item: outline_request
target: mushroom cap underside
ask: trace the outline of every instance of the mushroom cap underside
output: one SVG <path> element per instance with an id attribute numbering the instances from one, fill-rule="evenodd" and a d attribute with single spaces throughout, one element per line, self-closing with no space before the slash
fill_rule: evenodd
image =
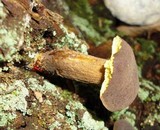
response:
<path id="1" fill-rule="evenodd" d="M 106 90 L 101 91 L 100 96 L 100 98 L 103 104 L 107 109 L 111 111 L 115 111 L 120 110 L 130 105 L 134 100 L 137 95 L 139 86 L 139 82 L 138 77 L 137 67 L 135 59 L 133 52 L 131 48 L 125 41 L 121 39 L 121 47 L 118 52 L 113 55 L 114 59 L 113 60 L 113 71 L 111 79 L 109 79 L 109 82 L 105 89 Z"/>

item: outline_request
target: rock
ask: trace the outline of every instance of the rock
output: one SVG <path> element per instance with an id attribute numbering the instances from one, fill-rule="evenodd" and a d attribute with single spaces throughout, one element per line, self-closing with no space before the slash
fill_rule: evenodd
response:
<path id="1" fill-rule="evenodd" d="M 160 1 L 158 0 L 126 0 L 128 1 L 122 0 L 124 1 L 118 0 L 104 0 L 104 2 L 106 6 L 111 12 L 113 15 L 122 21 L 129 24 L 134 25 L 146 25 L 153 24 L 160 20 Z"/>

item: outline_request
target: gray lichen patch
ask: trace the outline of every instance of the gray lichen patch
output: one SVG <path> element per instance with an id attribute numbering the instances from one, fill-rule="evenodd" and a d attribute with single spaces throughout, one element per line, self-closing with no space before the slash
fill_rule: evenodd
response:
<path id="1" fill-rule="evenodd" d="M 41 85 L 40 81 L 35 78 L 29 78 L 27 82 L 28 83 L 28 87 L 33 91 L 39 91 L 45 94 L 47 92 L 49 92 L 54 93 L 56 90 L 56 86 L 53 84 L 52 84 L 45 80 L 43 80 L 43 84 Z"/>
<path id="2" fill-rule="evenodd" d="M 14 113 L 9 113 L 1 111 L 0 114 L 0 127 L 3 127 L 10 124 L 12 121 L 13 123 L 13 120 L 18 116 Z"/>
<path id="3" fill-rule="evenodd" d="M 71 130 L 76 130 L 80 129 L 85 130 L 109 130 L 107 129 L 109 128 L 105 127 L 104 122 L 97 119 L 94 119 L 93 117 L 80 102 L 74 101 L 70 101 L 66 106 L 66 111 L 67 123 L 71 125 L 70 126 Z M 77 124 L 77 126 L 74 125 Z"/>
<path id="4" fill-rule="evenodd" d="M 12 111 L 19 110 L 24 113 L 26 112 L 27 107 L 27 103 L 25 99 L 26 96 L 29 96 L 29 94 L 28 90 L 25 85 L 21 80 L 17 80 L 13 81 L 13 83 L 9 83 L 9 85 L 6 83 L 0 83 L 0 88 L 1 94 L 0 101 L 1 106 L 4 106 L 0 109 L 2 109 L 6 111 Z"/>
<path id="5" fill-rule="evenodd" d="M 0 127 L 3 126 L 9 125 L 16 117 L 16 111 L 18 110 L 25 114 L 27 110 L 27 102 L 25 98 L 28 96 L 29 96 L 29 92 L 25 85 L 23 81 L 19 80 L 13 80 L 12 83 L 5 82 L 1 82 L 0 85 L 0 123 Z"/>
<path id="6" fill-rule="evenodd" d="M 18 48 L 17 49 L 19 38 L 19 37 L 16 31 L 12 30 L 8 30 L 4 27 L 3 26 L 0 30 L 0 40 L 1 38 L 0 42 L 0 46 L 2 50 L 4 55 L 0 54 L 0 61 L 6 61 L 4 60 L 10 61 L 12 60 L 12 56 L 17 52 Z"/>
<path id="7" fill-rule="evenodd" d="M 89 112 L 85 112 L 83 115 L 81 122 L 78 127 L 85 130 L 86 129 L 91 130 L 95 129 L 93 130 L 108 130 L 107 126 L 106 128 L 103 121 L 99 121 L 94 119 Z"/>
<path id="8" fill-rule="evenodd" d="M 62 24 L 60 24 L 60 28 L 61 28 L 64 34 L 64 36 L 57 39 L 56 43 L 55 43 L 52 45 L 56 48 L 67 48 L 77 51 L 81 52 L 85 54 L 87 54 L 88 47 L 85 41 L 84 41 L 80 39 L 78 39 L 78 37 L 74 34 L 76 33 L 70 32 L 69 32 L 67 28 Z"/>
<path id="9" fill-rule="evenodd" d="M 26 40 L 25 38 L 24 38 L 26 34 L 24 33 L 28 30 L 29 26 L 30 16 L 27 14 L 21 18 L 17 18 L 18 19 L 16 22 L 16 18 L 7 19 L 6 18 L 1 27 L 0 32 L 0 50 L 1 48 L 0 55 L 0 61 L 3 62 L 10 62 L 14 60 L 19 60 L 18 50 L 19 52 L 20 50 L 20 49 L 24 47 L 23 45 Z M 9 19 L 10 21 L 8 24 Z"/>

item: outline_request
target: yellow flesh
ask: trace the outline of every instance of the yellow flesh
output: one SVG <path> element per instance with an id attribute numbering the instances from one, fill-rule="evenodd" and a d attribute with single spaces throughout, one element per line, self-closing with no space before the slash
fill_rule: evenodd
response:
<path id="1" fill-rule="evenodd" d="M 112 48 L 112 54 L 110 60 L 107 60 L 104 65 L 105 71 L 104 80 L 102 84 L 102 86 L 100 92 L 100 97 L 102 95 L 107 88 L 109 84 L 109 80 L 110 81 L 112 77 L 113 71 L 114 67 L 113 69 L 114 54 L 115 54 L 121 49 L 122 39 L 118 36 L 117 36 L 113 39 Z"/>

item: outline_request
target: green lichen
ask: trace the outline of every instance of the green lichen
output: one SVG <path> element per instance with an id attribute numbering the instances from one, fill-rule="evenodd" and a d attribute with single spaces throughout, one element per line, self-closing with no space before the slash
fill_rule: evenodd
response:
<path id="1" fill-rule="evenodd" d="M 139 91 L 138 95 L 142 102 L 143 101 L 147 101 L 146 102 L 150 101 L 157 102 L 155 101 L 160 101 L 160 90 L 159 86 L 158 86 L 154 84 L 150 81 L 149 80 L 141 79 L 140 89 L 140 93 Z"/>
<path id="2" fill-rule="evenodd" d="M 66 109 L 67 123 L 71 126 L 76 126 L 74 125 L 76 122 L 77 115 L 76 111 L 79 109 L 85 110 L 84 109 L 82 105 L 83 104 L 78 103 L 80 102 L 71 101 L 66 105 Z"/>
<path id="3" fill-rule="evenodd" d="M 104 126 L 104 123 L 105 122 L 94 119 L 88 111 L 86 111 L 86 109 L 80 102 L 73 101 L 69 102 L 66 106 L 66 112 L 67 122 L 70 126 L 72 130 L 82 129 L 83 130 L 107 130 L 109 129 Z M 82 115 L 79 115 L 78 112 L 80 112 L 80 110 Z M 77 127 L 75 127 L 75 124 L 77 124 Z M 81 118 L 79 117 L 82 116 Z"/>
<path id="4" fill-rule="evenodd" d="M 1 111 L 0 112 L 0 127 L 6 126 L 8 124 L 12 123 L 12 122 L 17 116 L 17 115 L 13 113 L 9 113 Z"/>
<path id="5" fill-rule="evenodd" d="M 5 23 L 1 26 L 0 33 L 0 47 L 1 51 L 0 56 L 0 62 L 10 62 L 14 60 L 17 61 L 19 61 L 23 58 L 19 55 L 18 51 L 21 49 L 22 45 L 24 49 L 23 43 L 24 44 L 25 39 L 24 38 L 24 33 L 28 31 L 29 26 L 30 16 L 27 14 L 22 17 L 21 20 L 14 21 L 12 25 L 5 25 Z"/>
<path id="6" fill-rule="evenodd" d="M 8 84 L 4 83 L 0 83 L 0 90 L 1 94 L 0 99 L 0 110 L 8 111 L 12 111 L 19 110 L 24 113 L 26 112 L 27 108 L 27 101 L 25 99 L 26 96 L 29 96 L 29 94 L 28 90 L 25 85 L 21 80 L 16 80 L 12 83 Z"/>
<path id="7" fill-rule="evenodd" d="M 52 44 L 55 46 L 53 47 L 60 48 L 64 48 L 66 47 L 73 50 L 81 52 L 87 54 L 87 49 L 88 49 L 87 45 L 84 40 L 78 39 L 78 38 L 73 32 L 69 32 L 66 27 L 62 24 L 60 24 L 60 27 L 65 35 L 63 37 L 57 38 L 59 39 L 55 42 L 57 43 Z"/>
<path id="8" fill-rule="evenodd" d="M 57 90 L 56 89 L 55 85 L 54 85 L 49 82 L 45 80 L 44 79 L 43 84 L 39 83 L 41 82 L 35 78 L 29 78 L 27 82 L 28 82 L 28 85 L 31 90 L 35 91 L 39 91 L 43 93 L 49 92 L 53 93 Z"/>
<path id="9" fill-rule="evenodd" d="M 140 88 L 139 91 L 138 96 L 142 102 L 146 100 L 147 100 L 147 99 L 149 95 L 149 91 L 146 91 L 142 88 Z"/>
<path id="10" fill-rule="evenodd" d="M 17 49 L 19 38 L 19 36 L 15 30 L 8 30 L 4 27 L 3 26 L 0 30 L 0 46 L 4 52 L 5 56 L 5 58 L 0 52 L 0 60 L 2 61 L 6 61 L 4 60 L 10 61 L 12 60 L 12 56 L 16 53 L 18 48 Z"/>
<path id="11" fill-rule="evenodd" d="M 56 86 L 48 81 L 43 79 L 41 82 L 39 80 L 35 78 L 28 78 L 27 85 L 28 83 L 28 88 L 29 88 L 33 91 L 38 91 L 42 93 L 42 94 L 46 94 L 47 92 L 51 93 L 54 97 L 59 99 L 63 99 L 63 96 L 60 95 L 59 91 Z M 52 104 L 48 102 L 50 101 L 45 102 L 50 104 Z"/>
<path id="12" fill-rule="evenodd" d="M 108 130 L 108 128 L 104 127 L 104 122 L 103 121 L 99 121 L 94 119 L 93 118 L 88 112 L 85 112 L 83 115 L 81 122 L 79 122 L 78 127 L 79 128 L 84 130 L 88 129 L 86 130 Z"/>
<path id="13" fill-rule="evenodd" d="M 21 80 L 15 80 L 14 82 L 9 84 L 5 83 L 0 83 L 0 95 L 1 93 L 0 100 L 0 117 L 1 126 L 5 126 L 6 125 L 12 120 L 16 118 L 16 114 L 15 113 L 17 109 L 25 114 L 27 110 L 27 105 L 26 96 L 29 96 L 29 94 L 28 90 L 25 85 Z"/>
<path id="14" fill-rule="evenodd" d="M 72 95 L 73 93 L 70 92 L 66 90 L 64 90 L 61 92 L 61 96 L 62 98 L 60 99 L 65 100 L 67 99 L 71 101 L 73 100 Z"/>

